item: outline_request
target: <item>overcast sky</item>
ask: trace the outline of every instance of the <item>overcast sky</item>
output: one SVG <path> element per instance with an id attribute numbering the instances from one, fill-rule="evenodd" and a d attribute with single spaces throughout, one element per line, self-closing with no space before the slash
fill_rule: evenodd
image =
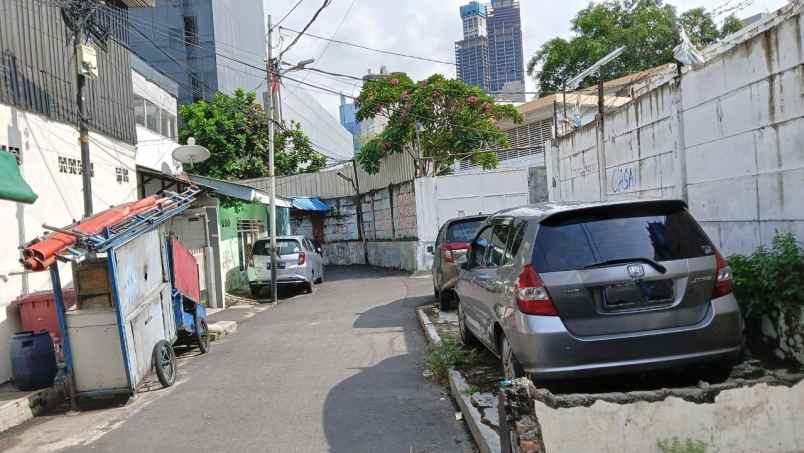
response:
<path id="1" fill-rule="evenodd" d="M 454 42 L 463 36 L 458 8 L 468 0 L 334 0 L 308 31 L 313 34 L 361 44 L 367 46 L 446 61 L 454 62 Z M 416 81 L 438 72 L 450 77 L 456 77 L 455 65 L 432 63 L 376 53 L 332 43 L 303 36 L 283 60 L 293 62 L 312 57 L 317 60 L 313 66 L 330 71 L 361 76 L 370 68 L 376 73 L 381 65 L 387 66 L 390 71 L 405 71 Z M 589 0 L 520 0 L 523 25 L 525 63 L 544 42 L 557 36 L 569 36 L 570 21 L 578 11 L 588 4 Z M 323 76 L 306 71 L 293 76 L 356 96 L 360 86 L 351 81 Z M 282 25 L 299 31 L 324 0 L 303 0 L 301 6 L 292 13 Z M 694 7 L 703 6 L 710 10 L 726 5 L 741 4 L 744 0 L 669 0 L 682 12 Z M 773 11 L 786 4 L 787 0 L 754 0 L 751 5 L 737 11 L 738 17 L 745 18 L 757 13 Z M 296 0 L 265 0 L 266 14 L 271 14 L 275 22 L 289 10 Z M 311 89 L 311 93 L 337 119 L 339 101 L 337 96 L 321 93 Z M 285 46 L 296 36 L 289 32 L 282 32 Z M 528 79 L 528 91 L 535 90 L 533 81 Z"/>

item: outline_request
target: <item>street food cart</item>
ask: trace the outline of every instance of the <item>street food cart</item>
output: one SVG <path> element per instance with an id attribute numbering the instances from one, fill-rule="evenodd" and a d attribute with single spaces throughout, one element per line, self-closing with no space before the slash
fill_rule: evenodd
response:
<path id="1" fill-rule="evenodd" d="M 204 353 L 209 348 L 206 312 L 199 299 L 197 263 L 170 230 L 170 220 L 187 210 L 199 192 L 198 188 L 191 188 L 180 194 L 168 192 L 162 197 L 151 197 L 104 211 L 83 221 L 64 228 L 45 227 L 54 233 L 28 244 L 23 250 L 23 263 L 29 270 L 50 270 L 60 326 L 64 335 L 65 370 L 70 379 L 76 397 L 87 397 L 135 393 L 145 377 L 153 370 L 164 387 L 172 385 L 176 378 L 176 358 L 173 346 L 177 341 L 198 344 Z M 76 301 L 73 309 L 65 311 L 58 260 L 71 265 Z"/>

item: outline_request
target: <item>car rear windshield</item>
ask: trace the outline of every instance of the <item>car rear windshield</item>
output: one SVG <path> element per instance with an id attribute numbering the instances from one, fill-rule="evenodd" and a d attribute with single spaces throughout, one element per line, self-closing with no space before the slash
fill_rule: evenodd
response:
<path id="1" fill-rule="evenodd" d="M 463 220 L 452 223 L 448 228 L 446 236 L 446 242 L 449 243 L 461 242 L 468 243 L 474 240 L 484 219 L 472 219 L 470 220 Z"/>
<path id="2" fill-rule="evenodd" d="M 302 249 L 298 241 L 290 239 L 277 239 L 277 246 L 280 255 L 289 255 L 299 253 Z M 268 256 L 270 248 L 270 240 L 261 240 L 254 243 L 254 255 L 263 255 Z"/>
<path id="3" fill-rule="evenodd" d="M 708 238 L 698 224 L 684 208 L 670 205 L 640 206 L 633 207 L 626 206 L 564 214 L 548 219 L 540 225 L 534 248 L 533 263 L 540 272 L 555 272 L 581 269 L 609 261 L 647 258 L 656 261 L 666 261 L 693 258 L 715 254 L 715 250 Z"/>

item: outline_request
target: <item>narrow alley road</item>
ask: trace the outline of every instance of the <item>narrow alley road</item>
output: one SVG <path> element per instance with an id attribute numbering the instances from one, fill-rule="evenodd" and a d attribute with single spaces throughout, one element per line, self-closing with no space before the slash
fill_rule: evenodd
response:
<path id="1" fill-rule="evenodd" d="M 225 452 L 442 453 L 475 451 L 462 422 L 455 421 L 453 404 L 440 388 L 422 376 L 425 341 L 416 320 L 413 307 L 432 300 L 430 279 L 413 279 L 398 273 L 360 268 L 332 270 L 313 296 L 304 295 L 260 313 L 240 326 L 238 333 L 214 344 L 209 356 L 196 358 L 181 368 L 177 385 L 108 429 L 106 433 L 63 450 L 71 452 L 96 451 L 144 453 L 149 452 Z M 48 429 L 45 423 L 27 430 Z"/>

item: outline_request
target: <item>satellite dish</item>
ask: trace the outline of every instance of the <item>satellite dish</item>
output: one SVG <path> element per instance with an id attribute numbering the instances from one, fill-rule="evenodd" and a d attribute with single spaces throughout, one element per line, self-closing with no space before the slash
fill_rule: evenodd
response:
<path id="1" fill-rule="evenodd" d="M 210 158 L 211 155 L 209 150 L 202 146 L 195 144 L 195 139 L 191 136 L 187 141 L 187 145 L 180 146 L 173 150 L 172 155 L 175 160 L 183 164 L 193 164 L 203 162 Z"/>

